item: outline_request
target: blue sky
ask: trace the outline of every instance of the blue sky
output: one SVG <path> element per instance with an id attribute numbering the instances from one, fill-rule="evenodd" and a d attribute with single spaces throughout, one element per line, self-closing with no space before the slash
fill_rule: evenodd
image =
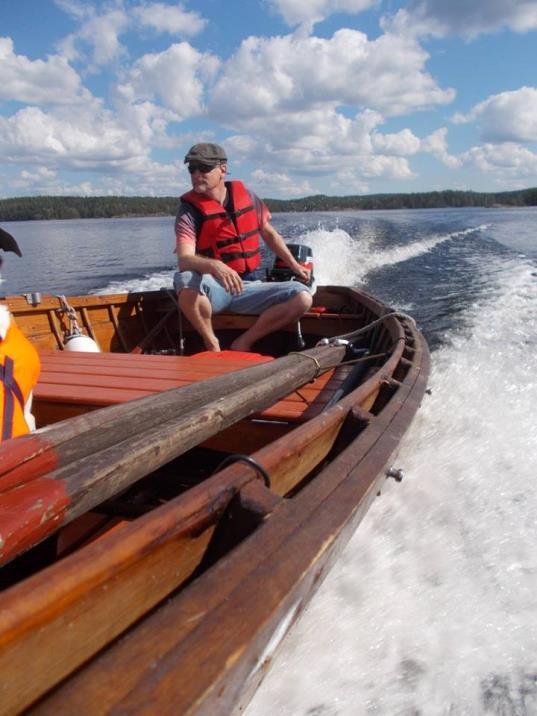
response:
<path id="1" fill-rule="evenodd" d="M 263 197 L 282 198 L 319 194 L 338 195 L 460 189 L 495 191 L 537 186 L 537 0 L 204 0 L 177 2 L 141 0 L 84 1 L 72 0 L 0 0 L 0 196 L 125 194 L 130 195 L 180 195 L 189 185 L 182 157 L 196 141 L 217 141 L 228 151 L 230 176 L 243 179 Z"/>

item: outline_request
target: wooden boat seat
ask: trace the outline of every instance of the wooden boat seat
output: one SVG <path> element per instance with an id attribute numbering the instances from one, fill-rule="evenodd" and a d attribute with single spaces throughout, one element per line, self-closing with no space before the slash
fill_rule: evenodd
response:
<path id="1" fill-rule="evenodd" d="M 116 353 L 90 353 L 42 350 L 40 354 L 42 366 L 40 378 L 34 392 L 34 410 L 39 425 L 47 424 L 105 406 L 117 404 L 208 378 L 244 368 L 255 362 L 263 362 L 273 358 L 256 354 L 243 354 L 226 351 L 221 354 L 205 353 L 190 357 L 182 356 L 128 354 Z M 292 422 L 303 422 L 318 414 L 339 386 L 347 373 L 347 368 L 340 367 L 333 371 L 329 371 L 255 416 L 266 420 Z"/>

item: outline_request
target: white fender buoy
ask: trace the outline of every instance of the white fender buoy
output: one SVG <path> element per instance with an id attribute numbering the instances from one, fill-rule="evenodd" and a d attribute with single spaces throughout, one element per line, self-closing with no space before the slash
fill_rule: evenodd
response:
<path id="1" fill-rule="evenodd" d="M 76 352 L 101 352 L 95 341 L 91 338 L 80 333 L 74 333 L 65 337 L 64 342 L 64 350 Z"/>

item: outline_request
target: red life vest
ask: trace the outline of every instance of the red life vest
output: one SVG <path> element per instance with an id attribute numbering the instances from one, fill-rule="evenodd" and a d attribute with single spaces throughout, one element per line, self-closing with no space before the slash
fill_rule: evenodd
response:
<path id="1" fill-rule="evenodd" d="M 39 356 L 34 348 L 12 319 L 4 340 L 0 339 L 0 442 L 30 432 L 24 414 L 24 407 L 38 379 L 40 367 Z"/>
<path id="2" fill-rule="evenodd" d="M 260 235 L 257 212 L 249 193 L 240 181 L 225 182 L 230 198 L 230 208 L 227 210 L 217 201 L 192 191 L 182 195 L 181 200 L 193 205 L 199 212 L 201 219 L 201 227 L 196 244 L 196 253 L 221 260 L 240 274 L 255 270 L 261 264 Z"/>

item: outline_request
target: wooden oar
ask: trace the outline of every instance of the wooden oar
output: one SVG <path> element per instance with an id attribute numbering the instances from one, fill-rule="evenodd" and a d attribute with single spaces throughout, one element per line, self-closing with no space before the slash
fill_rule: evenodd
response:
<path id="1" fill-rule="evenodd" d="M 172 389 L 117 405 L 107 407 L 59 422 L 51 426 L 0 445 L 0 494 L 62 466 L 103 449 L 139 432 L 144 432 L 155 425 L 191 409 L 216 396 L 224 396 L 249 384 L 272 374 L 274 361 L 268 361 L 245 369 L 207 379 L 201 391 L 197 384 Z"/>
<path id="2" fill-rule="evenodd" d="M 99 451 L 137 433 L 144 433 L 150 428 L 217 397 L 222 397 L 276 373 L 281 369 L 281 363 L 267 358 L 266 362 L 256 364 L 244 369 L 207 379 L 200 388 L 199 383 L 172 389 L 150 396 L 94 411 L 55 424 L 49 427 L 0 445 L 0 494 L 81 458 Z"/>
<path id="3" fill-rule="evenodd" d="M 119 438 L 107 446 L 68 463 L 3 495 L 1 503 L 5 517 L 0 519 L 0 533 L 3 540 L 0 552 L 0 564 L 32 546 L 68 522 L 125 489 L 137 480 L 250 414 L 260 411 L 315 377 L 319 372 L 340 362 L 345 355 L 345 346 L 329 346 L 313 349 L 301 354 L 294 354 L 241 372 L 241 387 L 226 391 L 222 397 L 215 398 L 213 381 L 204 381 L 180 390 L 188 391 L 192 401 L 189 409 L 177 412 L 150 426 L 130 410 L 115 434 L 129 437 Z M 152 400 L 157 410 L 159 395 L 139 401 L 141 407 L 146 400 Z M 133 434 L 133 419 L 140 420 L 142 427 Z M 266 376 L 260 379 L 260 368 L 266 371 Z M 231 382 L 229 374 L 223 377 Z"/>

